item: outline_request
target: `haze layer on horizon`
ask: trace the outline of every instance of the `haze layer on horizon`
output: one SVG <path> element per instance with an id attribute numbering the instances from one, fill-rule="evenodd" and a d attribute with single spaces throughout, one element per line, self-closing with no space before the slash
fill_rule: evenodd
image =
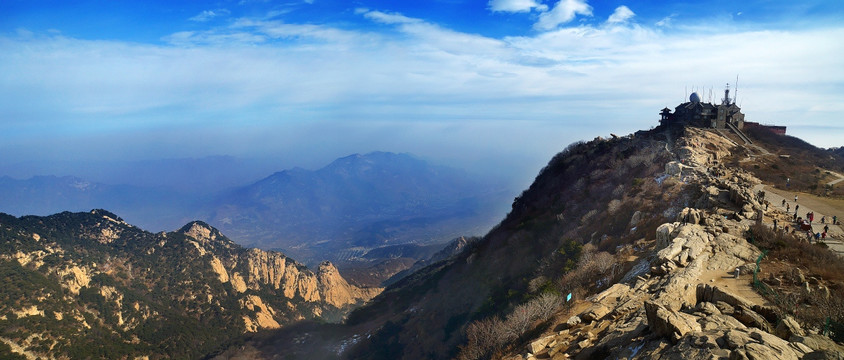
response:
<path id="1" fill-rule="evenodd" d="M 315 169 L 342 155 L 375 151 L 409 152 L 439 163 L 471 169 L 523 171 L 526 184 L 551 156 L 572 142 L 615 133 L 621 135 L 657 125 L 659 109 L 677 106 L 694 90 L 706 101 L 719 102 L 728 81 L 733 89 L 738 74 L 738 102 L 750 121 L 788 126 L 788 132 L 821 147 L 841 146 L 844 74 L 844 5 L 839 1 L 689 1 L 665 5 L 640 0 L 607 4 L 582 0 L 426 1 L 422 2 L 305 0 L 289 2 L 223 0 L 210 7 L 201 2 L 154 1 L 86 3 L 47 1 L 6 1 L 0 4 L 0 155 L 0 167 L 18 163 L 103 162 L 229 155 L 244 158 L 283 159 L 277 170 L 298 166 Z"/>

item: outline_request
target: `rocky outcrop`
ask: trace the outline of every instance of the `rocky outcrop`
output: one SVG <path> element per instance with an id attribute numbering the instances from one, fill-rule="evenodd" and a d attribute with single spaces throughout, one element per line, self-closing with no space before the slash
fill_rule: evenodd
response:
<path id="1" fill-rule="evenodd" d="M 245 327 L 248 332 L 255 332 L 261 329 L 276 329 L 282 327 L 275 319 L 276 311 L 268 305 L 264 304 L 263 300 L 259 297 L 254 295 L 250 295 L 241 300 L 241 306 L 253 312 L 255 316 L 243 316 L 244 323 Z"/>
<path id="2" fill-rule="evenodd" d="M 344 279 L 330 262 L 320 263 L 319 270 L 315 273 L 278 252 L 255 249 L 249 249 L 243 256 L 225 261 L 232 266 L 226 269 L 223 261 L 216 257 L 210 256 L 209 264 L 221 282 L 230 284 L 238 293 L 244 293 L 247 289 L 258 290 L 266 286 L 280 291 L 288 298 L 300 297 L 307 302 L 317 303 L 321 302 L 339 308 L 364 302 L 381 292 L 382 288 L 361 288 L 350 284 Z M 210 232 L 193 229 L 193 233 L 206 234 Z M 237 269 L 245 269 L 242 274 Z M 242 267 L 236 266 L 243 263 Z"/>
<path id="3" fill-rule="evenodd" d="M 361 288 L 349 284 L 345 279 L 341 277 L 338 270 L 332 263 L 325 261 L 320 264 L 317 274 L 318 283 L 318 287 L 325 302 L 337 307 L 341 307 L 363 301 L 367 301 L 382 291 L 380 288 Z"/>

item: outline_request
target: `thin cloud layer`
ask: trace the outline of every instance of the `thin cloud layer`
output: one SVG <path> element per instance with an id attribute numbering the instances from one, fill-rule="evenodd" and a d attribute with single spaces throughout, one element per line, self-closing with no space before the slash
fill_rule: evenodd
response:
<path id="1" fill-rule="evenodd" d="M 204 10 L 198 14 L 188 19 L 188 20 L 198 22 L 206 22 L 218 17 L 227 16 L 230 14 L 230 11 L 226 9 L 217 9 L 213 10 Z"/>

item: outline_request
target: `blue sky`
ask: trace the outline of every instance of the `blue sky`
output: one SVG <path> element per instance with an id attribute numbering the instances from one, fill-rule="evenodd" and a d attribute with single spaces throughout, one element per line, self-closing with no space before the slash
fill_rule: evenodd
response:
<path id="1" fill-rule="evenodd" d="M 789 132 L 822 147 L 841 146 L 844 79 L 844 1 L 694 1 L 684 2 L 555 0 L 325 1 L 26 1 L 0 1 L 0 167 L 20 161 L 131 160 L 226 155 L 280 159 L 278 167 L 317 167 L 338 156 L 377 150 L 414 153 L 432 161 L 466 167 L 505 169 L 523 172 L 528 180 L 557 152 L 573 141 L 646 129 L 657 124 L 659 108 L 677 106 L 693 88 L 717 101 L 726 83 L 739 79 L 738 101 L 751 121 L 789 126 Z"/>

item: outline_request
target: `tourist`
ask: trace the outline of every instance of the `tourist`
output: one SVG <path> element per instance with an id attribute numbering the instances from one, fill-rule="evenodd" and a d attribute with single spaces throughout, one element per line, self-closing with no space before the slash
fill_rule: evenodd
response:
<path id="1" fill-rule="evenodd" d="M 777 230 L 777 226 L 778 222 L 777 219 L 774 219 L 773 222 L 773 229 L 776 230 Z"/>
<path id="2" fill-rule="evenodd" d="M 825 225 L 823 229 L 825 234 L 827 231 L 828 233 L 829 228 L 828 225 Z"/>
<path id="3" fill-rule="evenodd" d="M 795 195 L 794 198 L 794 202 L 797 203 L 798 199 L 798 195 Z"/>
<path id="4" fill-rule="evenodd" d="M 836 225 L 837 223 L 837 215 L 835 216 L 833 216 L 833 224 Z"/>
<path id="5" fill-rule="evenodd" d="M 821 235 L 821 239 L 824 240 L 826 239 L 827 233 L 825 232 L 824 231 Z"/>
<path id="6" fill-rule="evenodd" d="M 797 213 L 799 209 L 799 205 L 796 204 L 795 207 L 795 213 Z"/>
<path id="7" fill-rule="evenodd" d="M 786 201 L 784 198 L 782 201 L 782 207 L 785 207 L 786 205 Z"/>
<path id="8" fill-rule="evenodd" d="M 821 224 L 825 224 L 825 216 L 822 216 L 821 220 L 820 221 Z"/>

